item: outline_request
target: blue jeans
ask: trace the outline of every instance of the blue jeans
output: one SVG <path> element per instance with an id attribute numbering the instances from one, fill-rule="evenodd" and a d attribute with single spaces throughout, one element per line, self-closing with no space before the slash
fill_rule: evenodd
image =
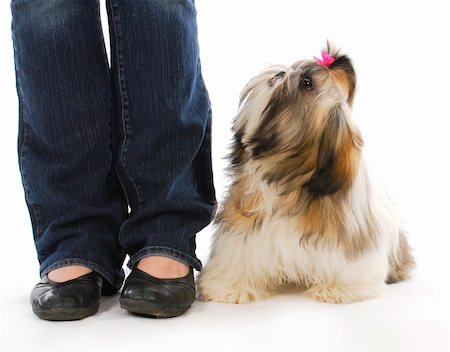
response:
<path id="1" fill-rule="evenodd" d="M 18 159 L 26 203 L 28 208 L 42 277 L 55 268 L 70 265 L 83 265 L 102 274 L 111 290 L 119 290 L 124 278 L 123 263 L 127 253 L 130 257 L 128 267 L 132 269 L 142 257 L 152 255 L 169 256 L 201 271 L 201 263 L 195 254 L 195 234 L 211 222 L 216 206 L 211 163 L 211 106 L 201 73 L 197 38 L 196 11 L 193 0 L 107 0 L 107 8 L 111 42 L 111 68 L 108 63 L 100 20 L 98 0 L 11 0 L 12 30 L 19 110 Z"/>

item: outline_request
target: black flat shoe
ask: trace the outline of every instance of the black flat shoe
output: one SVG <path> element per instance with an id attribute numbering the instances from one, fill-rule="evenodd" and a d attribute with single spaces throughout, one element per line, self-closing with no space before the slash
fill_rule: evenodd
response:
<path id="1" fill-rule="evenodd" d="M 187 276 L 181 278 L 171 279 L 161 279 L 154 277 L 135 267 L 125 281 L 122 291 L 120 299 L 121 308 L 138 315 L 142 315 L 153 318 L 164 318 L 175 317 L 183 314 L 188 310 L 195 299 L 196 292 L 195 289 L 194 277 L 192 268 Z"/>
<path id="2" fill-rule="evenodd" d="M 33 311 L 39 318 L 46 320 L 58 321 L 77 320 L 96 314 L 99 308 L 102 291 L 103 280 L 101 276 L 94 271 L 74 279 L 59 283 L 51 281 L 46 274 L 37 285 L 31 290 L 30 300 Z"/>

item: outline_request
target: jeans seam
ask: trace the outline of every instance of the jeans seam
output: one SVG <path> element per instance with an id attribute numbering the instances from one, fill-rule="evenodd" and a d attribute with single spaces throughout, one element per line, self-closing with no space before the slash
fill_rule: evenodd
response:
<path id="1" fill-rule="evenodd" d="M 27 142 L 29 139 L 29 131 L 23 117 L 24 115 L 24 105 L 22 97 L 23 96 L 21 86 L 21 73 L 16 63 L 15 67 L 15 71 L 17 79 L 17 85 L 16 85 L 18 97 L 19 105 L 19 123 L 22 124 L 23 132 L 23 139 L 18 146 L 18 159 L 19 169 L 21 174 L 22 180 L 26 201 L 27 206 L 30 211 L 30 216 L 34 219 L 35 227 L 35 239 L 39 238 L 42 231 L 39 218 L 39 212 L 37 208 L 29 202 L 30 196 L 30 192 L 27 181 L 28 173 L 26 167 L 27 163 L 24 163 L 25 157 L 25 150 L 27 150 Z M 18 56 L 17 49 L 15 45 L 13 45 L 14 55 Z M 14 37 L 13 25 L 11 22 L 11 29 Z M 19 137 L 20 135 L 20 127 L 19 129 Z"/>
<path id="2" fill-rule="evenodd" d="M 142 189 L 135 181 L 126 168 L 127 164 L 125 158 L 129 141 L 129 136 L 131 133 L 128 115 L 128 105 L 129 105 L 127 92 L 125 84 L 125 77 L 123 65 L 123 56 L 121 51 L 120 42 L 121 35 L 119 27 L 120 27 L 120 21 L 117 9 L 118 7 L 116 0 L 112 0 L 109 2 L 112 15 L 111 18 L 114 24 L 114 34 L 115 38 L 110 39 L 115 41 L 116 57 L 117 57 L 118 77 L 119 91 L 121 103 L 121 115 L 123 135 L 124 135 L 119 154 L 119 160 L 126 175 L 135 189 L 138 199 L 138 208 L 141 208 L 143 202 Z"/>
<path id="3" fill-rule="evenodd" d="M 111 81 L 111 77 L 110 68 L 108 60 L 108 56 L 105 44 L 105 40 L 102 25 L 100 13 L 100 2 L 97 0 L 96 9 L 98 17 L 97 25 L 97 29 L 99 33 L 100 43 L 102 47 L 104 61 L 107 68 L 107 72 L 108 80 Z M 112 129 L 113 119 L 114 115 L 112 109 L 112 93 L 110 89 L 110 108 L 109 112 L 110 114 L 110 118 L 108 122 L 108 131 L 109 141 L 109 149 L 111 160 L 110 171 L 114 169 L 113 165 L 114 161 L 112 139 Z M 118 191 L 115 185 L 113 190 Z"/>

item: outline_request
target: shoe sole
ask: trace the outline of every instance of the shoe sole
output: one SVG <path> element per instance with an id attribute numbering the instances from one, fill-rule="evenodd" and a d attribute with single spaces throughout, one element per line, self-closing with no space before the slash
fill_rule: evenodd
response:
<path id="1" fill-rule="evenodd" d="M 44 310 L 33 309 L 33 311 L 40 319 L 54 321 L 63 321 L 80 320 L 89 316 L 95 315 L 98 312 L 99 306 L 92 306 L 94 307 L 82 308 L 59 308 Z"/>
<path id="2" fill-rule="evenodd" d="M 134 314 L 147 317 L 159 319 L 160 318 L 170 318 L 179 316 L 185 313 L 191 307 L 173 308 L 163 308 L 157 305 L 150 303 L 146 301 L 134 300 L 135 299 L 120 298 L 120 304 L 121 308 L 126 310 Z"/>

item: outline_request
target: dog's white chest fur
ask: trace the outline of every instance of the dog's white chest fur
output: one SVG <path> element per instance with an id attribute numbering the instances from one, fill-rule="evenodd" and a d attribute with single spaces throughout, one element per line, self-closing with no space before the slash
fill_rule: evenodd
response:
<path id="1" fill-rule="evenodd" d="M 313 286 L 331 282 L 352 284 L 352 278 L 357 277 L 359 281 L 373 282 L 387 276 L 387 257 L 383 258 L 384 249 L 374 248 L 358 258 L 350 260 L 343 251 L 338 248 L 331 248 L 324 244 L 315 244 L 311 242 L 301 244 L 303 233 L 295 218 L 279 217 L 275 216 L 263 221 L 261 228 L 257 233 L 250 234 L 245 237 L 243 245 L 250 251 L 257 254 L 246 264 L 265 273 L 275 284 L 292 283 L 309 288 Z M 361 277 L 366 277 L 362 281 Z"/>

